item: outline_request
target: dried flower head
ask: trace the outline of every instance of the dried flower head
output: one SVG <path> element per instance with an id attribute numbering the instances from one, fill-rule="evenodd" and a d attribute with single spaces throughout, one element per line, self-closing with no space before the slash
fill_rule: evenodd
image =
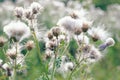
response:
<path id="1" fill-rule="evenodd" d="M 16 41 L 21 41 L 25 38 L 28 38 L 30 35 L 30 30 L 28 26 L 24 23 L 20 21 L 14 22 L 16 21 L 14 21 L 10 23 L 4 27 L 4 32 L 9 36 L 7 37 L 12 38 Z"/>
<path id="2" fill-rule="evenodd" d="M 35 46 L 34 41 L 30 40 L 28 41 L 27 41 L 26 45 L 25 45 L 27 50 L 31 51 Z"/>
<path id="3" fill-rule="evenodd" d="M 24 11 L 25 10 L 21 7 L 16 7 L 14 11 L 15 16 L 18 18 L 22 18 Z"/>
<path id="4" fill-rule="evenodd" d="M 36 14 L 43 10 L 43 8 L 39 3 L 35 2 L 33 2 L 30 7 L 32 9 L 32 13 L 35 14 Z"/>
<path id="5" fill-rule="evenodd" d="M 0 47 L 3 47 L 5 43 L 7 40 L 2 36 L 0 36 Z"/>

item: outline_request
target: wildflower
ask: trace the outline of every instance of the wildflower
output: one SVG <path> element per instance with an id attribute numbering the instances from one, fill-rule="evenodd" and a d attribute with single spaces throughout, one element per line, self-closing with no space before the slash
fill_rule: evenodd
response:
<path id="1" fill-rule="evenodd" d="M 4 37 L 0 36 L 0 47 L 3 47 L 6 41 L 7 41 Z"/>
<path id="2" fill-rule="evenodd" d="M 24 10 L 22 7 L 16 7 L 14 11 L 15 16 L 18 18 L 22 18 Z"/>
<path id="3" fill-rule="evenodd" d="M 29 28 L 25 23 L 18 21 L 16 22 L 14 21 L 10 23 L 4 27 L 4 31 L 7 35 L 8 37 L 14 39 L 14 41 L 22 41 L 24 39 L 29 37 L 30 35 L 30 29 Z"/>
<path id="4" fill-rule="evenodd" d="M 37 14 L 39 12 L 43 10 L 43 8 L 39 3 L 35 2 L 33 2 L 30 7 L 32 10 L 33 14 Z"/>
<path id="5" fill-rule="evenodd" d="M 26 43 L 25 47 L 26 45 L 27 50 L 31 51 L 35 46 L 34 43 L 34 41 L 30 40 Z"/>
<path id="6" fill-rule="evenodd" d="M 101 40 L 102 41 L 106 40 L 110 35 L 109 33 L 102 28 L 99 27 L 95 28 L 94 27 L 92 28 L 89 30 L 88 29 L 88 34 L 92 37 L 93 41 Z"/>

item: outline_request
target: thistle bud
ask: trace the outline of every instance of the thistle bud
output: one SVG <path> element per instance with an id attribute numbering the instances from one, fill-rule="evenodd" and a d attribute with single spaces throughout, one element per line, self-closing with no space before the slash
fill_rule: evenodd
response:
<path id="1" fill-rule="evenodd" d="M 74 30 L 74 34 L 76 35 L 80 35 L 82 31 L 82 29 L 81 28 L 77 28 L 77 26 Z"/>
<path id="2" fill-rule="evenodd" d="M 84 32 L 86 32 L 88 29 L 89 28 L 88 24 L 83 23 L 82 30 Z"/>
<path id="3" fill-rule="evenodd" d="M 3 47 L 5 43 L 7 40 L 2 36 L 0 36 L 0 47 Z"/>
<path id="4" fill-rule="evenodd" d="M 93 37 L 92 35 L 92 40 L 95 42 L 99 40 L 99 36 L 95 35 Z"/>
<path id="5" fill-rule="evenodd" d="M 27 42 L 26 45 L 25 45 L 27 50 L 31 51 L 35 46 L 33 41 L 31 40 Z"/>
<path id="6" fill-rule="evenodd" d="M 24 9 L 21 7 L 16 7 L 14 11 L 15 16 L 18 18 L 22 18 Z"/>
<path id="7" fill-rule="evenodd" d="M 48 32 L 47 35 L 48 39 L 52 40 L 51 39 L 53 38 L 53 34 L 50 32 Z"/>
<path id="8" fill-rule="evenodd" d="M 70 16 L 75 19 L 79 18 L 77 17 L 79 16 L 74 13 L 71 13 Z"/>
<path id="9" fill-rule="evenodd" d="M 53 27 L 52 30 L 53 35 L 57 37 L 58 37 L 58 36 L 60 33 L 60 28 L 58 27 Z"/>
<path id="10" fill-rule="evenodd" d="M 57 44 L 53 41 L 48 41 L 46 44 L 46 48 L 51 49 L 49 50 L 54 50 L 57 46 Z"/>
<path id="11" fill-rule="evenodd" d="M 91 25 L 93 23 L 91 22 L 85 21 L 87 22 L 83 22 L 82 29 L 83 32 L 87 32 L 87 31 Z"/>

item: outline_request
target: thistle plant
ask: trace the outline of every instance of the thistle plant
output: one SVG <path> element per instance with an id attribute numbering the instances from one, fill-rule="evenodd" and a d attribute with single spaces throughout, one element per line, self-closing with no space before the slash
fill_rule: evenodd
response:
<path id="1" fill-rule="evenodd" d="M 114 46 L 115 42 L 113 38 L 111 36 L 109 32 L 99 25 L 98 26 L 94 26 L 94 21 L 88 19 L 86 11 L 83 9 L 79 10 L 74 10 L 69 14 L 63 18 L 59 19 L 55 26 L 54 26 L 49 30 L 47 30 L 45 35 L 42 36 L 42 39 L 39 39 L 38 35 L 42 35 L 38 33 L 38 23 L 37 19 L 40 14 L 44 9 L 39 3 L 35 2 L 33 2 L 30 6 L 26 8 L 20 7 L 16 7 L 14 11 L 14 15 L 16 16 L 16 20 L 13 21 L 6 25 L 3 30 L 7 36 L 7 41 L 4 37 L 0 37 L 0 48 L 2 52 L 2 53 L 5 57 L 5 60 L 0 59 L 0 65 L 1 75 L 4 76 L 5 74 L 5 79 L 12 80 L 17 80 L 18 78 L 18 73 L 26 74 L 27 76 L 27 69 L 26 58 L 31 54 L 37 54 L 37 58 L 39 58 L 40 69 L 41 73 L 40 77 L 36 77 L 36 79 L 34 80 L 58 80 L 57 76 L 61 74 L 62 80 L 76 80 L 75 78 L 76 74 L 80 75 L 78 80 L 87 80 L 91 78 L 90 73 L 92 63 L 93 64 L 100 61 L 104 56 L 105 55 L 103 51 L 109 47 Z M 76 43 L 77 48 L 76 50 L 72 49 L 74 51 L 73 55 L 70 51 L 70 47 L 73 45 L 70 45 L 73 40 L 75 44 Z M 41 48 L 39 44 L 40 40 L 44 42 L 45 48 L 44 54 L 42 53 Z M 21 53 L 23 50 L 27 50 L 26 54 Z M 36 50 L 34 53 L 31 51 L 35 49 Z M 23 41 L 26 40 L 26 42 Z"/>

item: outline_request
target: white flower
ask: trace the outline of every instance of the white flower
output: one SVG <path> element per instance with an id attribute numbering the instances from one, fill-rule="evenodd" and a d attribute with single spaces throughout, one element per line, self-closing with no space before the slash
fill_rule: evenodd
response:
<path id="1" fill-rule="evenodd" d="M 94 41 L 100 40 L 103 41 L 104 41 L 111 35 L 101 27 L 96 27 L 98 28 L 93 27 L 92 28 L 88 30 L 88 34 L 91 36 Z"/>
<path id="2" fill-rule="evenodd" d="M 29 28 L 25 23 L 18 21 L 16 22 L 14 21 L 10 23 L 4 27 L 4 31 L 8 36 L 10 38 L 15 38 L 15 40 L 20 41 L 21 41 L 26 38 L 28 38 L 30 35 L 30 29 Z"/>

